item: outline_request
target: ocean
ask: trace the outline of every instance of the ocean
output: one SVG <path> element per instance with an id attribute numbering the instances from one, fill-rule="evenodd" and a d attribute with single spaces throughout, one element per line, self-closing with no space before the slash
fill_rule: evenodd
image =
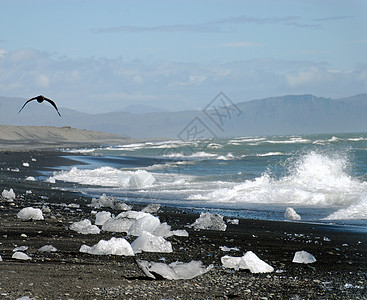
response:
<path id="1" fill-rule="evenodd" d="M 339 225 L 367 230 L 367 133 L 357 134 L 341 134 L 243 137 L 186 141 L 177 140 L 135 143 L 125 145 L 83 149 L 65 149 L 66 152 L 79 154 L 71 157 L 81 163 L 72 167 L 59 167 L 46 176 L 53 176 L 58 181 L 73 183 L 69 188 L 96 197 L 104 193 L 124 201 L 139 203 L 155 203 L 200 211 L 208 211 L 234 218 L 238 217 L 256 219 L 286 221 L 285 212 L 288 207 L 293 208 L 301 218 L 298 222 L 308 222 Z"/>

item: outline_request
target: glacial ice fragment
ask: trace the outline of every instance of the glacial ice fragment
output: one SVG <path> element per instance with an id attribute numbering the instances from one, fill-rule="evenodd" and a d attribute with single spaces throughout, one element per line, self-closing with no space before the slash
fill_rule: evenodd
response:
<path id="1" fill-rule="evenodd" d="M 156 236 L 148 232 L 144 231 L 131 245 L 134 251 L 134 253 L 141 253 L 142 251 L 149 252 L 169 253 L 173 252 L 172 246 L 170 242 L 159 236 Z"/>
<path id="2" fill-rule="evenodd" d="M 14 254 L 12 256 L 13 259 L 24 260 L 31 260 L 32 258 L 28 256 L 28 255 L 22 252 L 14 252 Z"/>
<path id="3" fill-rule="evenodd" d="M 160 208 L 160 204 L 156 204 L 152 203 L 148 205 L 142 209 L 142 212 L 153 214 L 158 212 Z"/>
<path id="4" fill-rule="evenodd" d="M 293 208 L 289 207 L 288 207 L 285 212 L 285 214 L 284 214 L 286 219 L 289 220 L 301 220 L 301 216 L 298 214 L 297 213 Z"/>
<path id="5" fill-rule="evenodd" d="M 18 212 L 17 217 L 21 219 L 28 220 L 44 220 L 43 214 L 41 209 L 31 207 L 27 207 Z"/>
<path id="6" fill-rule="evenodd" d="M 12 188 L 9 191 L 5 189 L 4 189 L 2 193 L 2 197 L 8 200 L 14 200 L 16 196 Z"/>
<path id="7" fill-rule="evenodd" d="M 145 231 L 152 233 L 160 224 L 160 222 L 159 218 L 152 216 L 154 215 L 147 214 L 147 215 L 137 220 L 133 223 L 132 224 L 128 231 L 129 236 L 130 235 L 139 236 Z"/>
<path id="8" fill-rule="evenodd" d="M 100 211 L 102 212 L 98 212 L 95 217 L 95 225 L 99 225 L 101 226 L 107 221 L 111 219 L 111 213 L 106 211 Z"/>
<path id="9" fill-rule="evenodd" d="M 92 225 L 91 221 L 88 219 L 84 219 L 84 220 L 77 222 L 72 223 L 69 228 L 81 234 L 98 234 L 100 233 L 100 229 L 95 225 Z"/>
<path id="10" fill-rule="evenodd" d="M 222 263 L 225 268 L 232 268 L 236 270 L 243 269 L 249 269 L 251 273 L 264 273 L 273 272 L 274 268 L 259 258 L 252 251 L 248 251 L 241 257 L 235 257 L 227 256 L 227 255 L 222 257 L 221 260 Z"/>
<path id="11" fill-rule="evenodd" d="M 303 251 L 298 251 L 296 252 L 292 261 L 294 263 L 299 263 L 308 264 L 316 262 L 316 258 L 311 254 L 306 251 L 305 251 L 301 250 Z"/>
<path id="12" fill-rule="evenodd" d="M 118 238 L 112 237 L 109 241 L 104 240 L 100 240 L 98 243 L 91 247 L 86 245 L 82 245 L 80 249 L 80 252 L 86 253 L 94 255 L 113 255 L 130 256 L 134 256 L 134 252 L 130 244 L 123 238 Z"/>
<path id="13" fill-rule="evenodd" d="M 95 208 L 108 207 L 112 209 L 125 211 L 133 209 L 132 208 L 132 207 L 123 202 L 120 201 L 111 196 L 106 196 L 106 194 L 102 194 L 100 198 L 99 199 L 93 198 L 91 202 L 91 206 Z"/>
<path id="14" fill-rule="evenodd" d="M 144 260 L 137 260 L 138 265 L 148 277 L 155 279 L 157 275 L 161 276 L 166 279 L 170 280 L 191 279 L 204 274 L 212 269 L 214 265 L 210 265 L 207 267 L 203 266 L 202 261 L 192 261 L 188 263 L 178 262 L 174 262 L 168 265 L 164 263 L 149 262 Z"/>
<path id="15" fill-rule="evenodd" d="M 128 183 L 128 187 L 131 188 L 142 188 L 151 186 L 156 180 L 154 176 L 150 173 L 145 170 L 138 170 L 132 174 L 129 179 Z"/>
<path id="16" fill-rule="evenodd" d="M 57 248 L 53 247 L 55 246 L 49 245 L 45 245 L 38 249 L 38 252 L 57 252 Z"/>
<path id="17" fill-rule="evenodd" d="M 205 229 L 210 230 L 225 231 L 227 227 L 227 226 L 224 221 L 222 216 L 218 214 L 214 214 L 207 212 L 205 213 L 201 213 L 200 216 L 191 226 L 196 229 Z"/>

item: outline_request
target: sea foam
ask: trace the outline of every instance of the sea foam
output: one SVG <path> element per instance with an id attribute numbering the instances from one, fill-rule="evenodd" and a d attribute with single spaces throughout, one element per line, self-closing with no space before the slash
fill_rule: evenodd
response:
<path id="1" fill-rule="evenodd" d="M 344 218 L 347 216 L 352 217 L 354 211 L 356 218 L 360 213 L 362 208 L 362 214 L 367 215 L 365 209 L 367 190 L 367 183 L 353 177 L 348 174 L 349 164 L 348 158 L 344 155 L 322 153 L 314 151 L 310 151 L 290 164 L 287 175 L 277 178 L 273 177 L 270 172 L 266 172 L 262 175 L 252 180 L 247 180 L 241 183 L 235 183 L 228 187 L 215 189 L 214 191 L 204 194 L 196 194 L 189 197 L 192 200 L 206 200 L 211 202 L 240 203 L 259 203 L 292 204 L 310 207 L 344 207 L 344 210 L 334 213 L 330 218 Z"/>

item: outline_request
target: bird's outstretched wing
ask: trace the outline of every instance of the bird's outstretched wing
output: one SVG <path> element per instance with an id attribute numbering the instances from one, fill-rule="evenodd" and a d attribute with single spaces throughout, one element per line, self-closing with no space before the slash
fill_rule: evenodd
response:
<path id="1" fill-rule="evenodd" d="M 44 96 L 44 100 L 48 101 L 56 110 L 59 116 L 61 117 L 61 115 L 54 101 L 45 97 Z"/>
<path id="2" fill-rule="evenodd" d="M 28 103 L 33 100 L 37 99 L 37 97 L 34 97 L 30 99 L 25 102 L 25 103 L 19 111 L 18 114 L 19 114 L 26 105 Z"/>

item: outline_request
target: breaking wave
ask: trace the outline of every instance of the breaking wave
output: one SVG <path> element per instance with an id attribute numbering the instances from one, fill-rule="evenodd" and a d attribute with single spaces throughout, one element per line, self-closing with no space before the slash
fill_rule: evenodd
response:
<path id="1" fill-rule="evenodd" d="M 330 215 L 329 219 L 367 218 L 367 183 L 354 178 L 347 173 L 350 167 L 349 161 L 346 155 L 320 153 L 315 151 L 312 151 L 300 157 L 289 166 L 287 174 L 279 178 L 275 178 L 270 172 L 266 172 L 262 175 L 252 180 L 247 180 L 227 188 L 218 188 L 211 192 L 204 194 L 191 195 L 189 199 L 196 200 L 204 200 L 214 202 L 221 202 L 237 204 L 248 203 L 289 204 L 308 207 L 338 207 L 340 210 Z"/>

